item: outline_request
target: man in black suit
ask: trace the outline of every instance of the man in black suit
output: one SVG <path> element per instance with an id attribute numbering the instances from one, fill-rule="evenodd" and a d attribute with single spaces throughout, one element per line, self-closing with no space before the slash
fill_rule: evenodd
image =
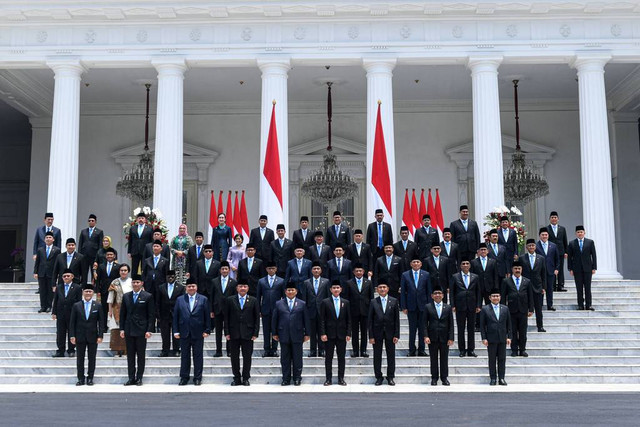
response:
<path id="1" fill-rule="evenodd" d="M 447 257 L 449 260 L 454 273 L 458 273 L 460 262 L 461 262 L 460 253 L 458 246 L 455 242 L 451 241 L 452 237 L 451 230 L 448 226 L 443 229 L 443 239 L 440 243 L 442 255 Z"/>
<path id="2" fill-rule="evenodd" d="M 345 249 L 351 242 L 351 233 L 350 229 L 342 220 L 342 216 L 339 210 L 333 213 L 333 220 L 334 224 L 326 228 L 325 241 L 328 246 L 333 250 L 337 244 L 341 244 Z"/>
<path id="3" fill-rule="evenodd" d="M 522 276 L 530 280 L 533 293 L 533 305 L 535 310 L 536 324 L 538 332 L 546 332 L 543 326 L 543 316 L 542 311 L 543 297 L 547 286 L 546 279 L 547 281 L 546 263 L 544 257 L 536 253 L 536 243 L 534 239 L 527 239 L 526 246 L 526 253 L 519 256 L 522 262 Z"/>
<path id="4" fill-rule="evenodd" d="M 77 357 L 77 376 L 78 380 L 76 386 L 85 385 L 84 366 L 85 353 L 88 351 L 88 367 L 86 381 L 86 385 L 92 386 L 96 362 L 97 347 L 102 341 L 105 328 L 102 303 L 93 301 L 92 300 L 94 292 L 92 284 L 84 284 L 82 288 L 83 301 L 76 302 L 73 306 L 71 312 L 69 328 L 69 335 L 71 343 L 77 345 L 78 352 Z"/>
<path id="5" fill-rule="evenodd" d="M 452 264 L 446 256 L 441 255 L 441 246 L 436 242 L 432 242 L 431 255 L 423 260 L 423 267 L 429 274 L 432 290 L 439 286 L 443 292 L 443 300 L 446 304 L 448 294 L 449 294 L 455 272 L 452 266 Z"/>
<path id="6" fill-rule="evenodd" d="M 309 220 L 308 216 L 301 216 L 300 221 L 300 229 L 295 230 L 292 238 L 294 247 L 302 247 L 306 249 L 314 243 L 314 235 L 313 231 L 308 228 L 309 224 Z"/>
<path id="7" fill-rule="evenodd" d="M 395 368 L 395 347 L 399 340 L 400 334 L 400 320 L 399 315 L 400 311 L 399 302 L 395 297 L 388 296 L 389 288 L 387 284 L 380 282 L 377 287 L 378 294 L 379 296 L 371 301 L 368 318 L 369 332 L 369 342 L 373 345 L 374 355 L 374 372 L 376 379 L 375 385 L 379 386 L 383 384 L 382 365 L 382 349 L 384 343 L 387 359 L 387 381 L 389 385 L 394 386 Z"/>
<path id="8" fill-rule="evenodd" d="M 313 262 L 316 261 L 320 262 L 323 272 L 323 277 L 328 278 L 328 270 L 327 265 L 329 260 L 332 256 L 332 249 L 328 245 L 324 244 L 324 236 L 321 230 L 317 230 L 314 234 L 314 238 L 315 242 L 313 245 L 309 246 L 306 252 L 307 257 Z"/>
<path id="9" fill-rule="evenodd" d="M 112 282 L 119 277 L 119 264 L 115 262 L 116 253 L 114 249 L 110 247 L 105 250 L 106 263 L 98 265 L 96 273 L 95 291 L 99 294 L 100 301 L 103 306 L 103 313 L 104 317 L 103 321 L 105 326 L 107 322 L 108 307 L 107 303 L 109 291 L 109 287 Z"/>
<path id="10" fill-rule="evenodd" d="M 348 300 L 340 297 L 342 290 L 340 280 L 336 280 L 332 283 L 330 291 L 332 296 L 323 300 L 320 306 L 319 317 L 320 317 L 319 328 L 321 339 L 325 345 L 325 370 L 326 380 L 324 384 L 326 387 L 332 385 L 332 361 L 335 348 L 338 361 L 338 383 L 343 386 L 347 385 L 344 379 L 345 369 L 346 364 L 345 359 L 347 342 L 350 341 L 352 328 L 351 321 L 351 311 Z"/>
<path id="11" fill-rule="evenodd" d="M 447 386 L 450 385 L 448 378 L 448 363 L 449 347 L 453 345 L 454 339 L 454 325 L 453 312 L 451 306 L 443 302 L 444 293 L 442 288 L 438 285 L 432 289 L 432 302 L 427 305 L 425 310 L 424 323 L 423 327 L 424 342 L 428 345 L 430 357 L 431 381 L 432 386 L 436 386 L 439 377 L 443 385 Z"/>
<path id="12" fill-rule="evenodd" d="M 347 282 L 352 279 L 352 272 L 351 261 L 344 257 L 344 247 L 341 243 L 337 243 L 333 251 L 335 258 L 329 260 L 327 267 L 329 271 L 328 277 L 331 284 L 336 280 L 340 281 L 344 293 L 345 287 Z"/>
<path id="13" fill-rule="evenodd" d="M 294 248 L 292 240 L 285 237 L 286 230 L 284 224 L 277 224 L 276 230 L 277 238 L 271 242 L 270 248 L 271 256 L 269 260 L 276 263 L 277 271 L 278 276 L 284 278 L 286 274 L 287 264 L 294 256 Z"/>
<path id="14" fill-rule="evenodd" d="M 246 246 L 245 250 L 247 257 L 239 261 L 236 275 L 238 283 L 243 283 L 249 286 L 248 294 L 255 297 L 257 296 L 258 282 L 266 273 L 263 261 L 256 257 L 256 248 L 250 243 Z"/>
<path id="15" fill-rule="evenodd" d="M 44 240 L 46 245 L 37 249 L 34 267 L 34 277 L 38 282 L 40 301 L 40 308 L 37 313 L 50 312 L 53 298 L 53 288 L 55 287 L 54 274 L 54 267 L 57 257 L 60 253 L 60 249 L 53 244 L 54 240 L 54 236 L 53 232 L 46 232 Z"/>
<path id="16" fill-rule="evenodd" d="M 547 279 L 545 292 L 546 296 L 547 310 L 556 311 L 553 305 L 553 296 L 554 288 L 560 267 L 560 260 L 564 258 L 559 252 L 557 246 L 549 240 L 549 233 L 548 228 L 544 227 L 539 230 L 539 240 L 536 246 L 536 252 L 545 258 Z"/>
<path id="17" fill-rule="evenodd" d="M 97 219 L 96 214 L 90 214 L 88 218 L 88 228 L 81 230 L 78 242 L 78 252 L 84 256 L 87 267 L 92 268 L 95 261 L 98 250 L 102 245 L 104 234 L 102 230 L 96 227 Z"/>
<path id="18" fill-rule="evenodd" d="M 393 244 L 394 250 L 394 255 L 399 256 L 403 261 L 403 272 L 408 271 L 411 267 L 411 261 L 417 258 L 424 259 L 424 257 L 419 257 L 418 253 L 419 253 L 417 244 L 413 242 L 408 239 L 409 235 L 409 230 L 407 226 L 401 226 L 400 232 L 401 240 Z M 425 252 L 425 258 L 427 253 Z"/>
<path id="19" fill-rule="evenodd" d="M 186 293 L 177 300 L 174 310 L 173 327 L 174 338 L 180 340 L 181 355 L 180 378 L 179 386 L 183 386 L 188 383 L 190 371 L 192 352 L 194 369 L 193 384 L 200 387 L 202 380 L 204 339 L 210 335 L 211 330 L 210 324 L 211 318 L 209 309 L 210 305 L 206 297 L 197 293 L 197 283 L 191 277 L 186 283 Z"/>
<path id="20" fill-rule="evenodd" d="M 304 258 L 305 250 L 302 246 L 297 246 L 294 250 L 295 257 L 287 262 L 287 265 L 284 279 L 286 283 L 292 282 L 295 283 L 298 288 L 299 292 L 301 298 L 306 301 L 306 298 L 302 297 L 306 294 L 305 289 L 304 282 L 313 276 L 311 275 L 312 262 L 308 259 Z"/>
<path id="21" fill-rule="evenodd" d="M 51 232 L 54 238 L 53 245 L 61 249 L 61 230 L 53 225 L 54 218 L 52 212 L 47 212 L 44 216 L 44 225 L 37 228 L 34 236 L 33 249 L 33 259 L 35 260 L 38 249 L 45 246 L 45 241 L 44 239 L 47 232 Z"/>
<path id="22" fill-rule="evenodd" d="M 534 310 L 533 301 L 533 289 L 530 280 L 522 276 L 522 264 L 521 260 L 515 260 L 512 265 L 512 276 L 508 278 L 503 279 L 502 286 L 502 293 L 509 309 L 512 324 L 513 338 L 511 345 L 511 357 L 519 356 L 528 357 L 526 350 L 528 317 L 532 316 Z"/>
<path id="23" fill-rule="evenodd" d="M 564 269 L 564 263 L 568 256 L 568 242 L 567 233 L 565 227 L 558 224 L 559 218 L 557 211 L 552 211 L 549 218 L 550 222 L 547 227 L 549 232 L 549 240 L 556 245 L 560 256 L 559 262 L 558 273 L 555 285 L 553 290 L 560 292 L 566 292 L 565 286 Z"/>
<path id="24" fill-rule="evenodd" d="M 568 267 L 570 274 L 574 277 L 577 293 L 578 310 L 594 310 L 592 304 L 591 283 L 593 274 L 595 274 L 597 269 L 597 256 L 594 241 L 585 237 L 585 231 L 584 226 L 580 225 L 576 227 L 576 239 L 570 242 L 567 249 L 568 257 Z"/>
<path id="25" fill-rule="evenodd" d="M 488 356 L 490 379 L 490 385 L 495 386 L 497 377 L 499 379 L 499 384 L 504 386 L 508 385 L 505 380 L 506 360 L 506 347 L 511 345 L 512 334 L 510 313 L 508 307 L 500 304 L 501 294 L 498 288 L 492 290 L 490 296 L 491 304 L 484 306 L 480 314 L 480 331 L 483 344 L 488 347 Z"/>
<path id="26" fill-rule="evenodd" d="M 319 315 L 319 310 L 321 302 L 329 296 L 329 287 L 330 283 L 328 279 L 322 277 L 322 267 L 319 261 L 313 261 L 311 271 L 313 276 L 304 282 L 305 294 L 298 297 L 305 301 L 309 319 L 310 350 L 309 357 L 315 357 L 317 356 L 324 357 L 324 346 L 320 338 L 318 327 Z"/>
<path id="27" fill-rule="evenodd" d="M 419 228 L 415 231 L 414 238 L 420 259 L 425 259 L 428 255 L 434 243 L 438 243 L 439 237 L 437 230 L 430 226 L 431 219 L 429 214 L 424 214 L 422 218 L 423 226 Z"/>
<path id="28" fill-rule="evenodd" d="M 506 253 L 505 258 L 507 266 L 507 271 L 511 271 L 511 266 L 514 260 L 518 259 L 518 239 L 516 231 L 510 227 L 510 219 L 506 216 L 502 216 L 500 219 L 500 227 L 498 230 L 498 243 L 504 246 Z"/>
<path id="29" fill-rule="evenodd" d="M 378 258 L 375 263 L 373 280 L 376 285 L 383 283 L 389 287 L 389 294 L 395 298 L 400 299 L 400 284 L 403 272 L 402 267 L 403 262 L 401 258 L 393 254 L 393 245 L 389 244 L 384 247 L 384 255 Z"/>
<path id="30" fill-rule="evenodd" d="M 193 277 L 197 284 L 199 293 L 207 297 L 210 301 L 213 297 L 211 293 L 213 285 L 213 280 L 219 276 L 221 267 L 221 263 L 213 258 L 214 251 L 213 250 L 213 246 L 209 244 L 205 244 L 203 247 L 203 258 L 196 262 L 195 273 Z"/>
<path id="31" fill-rule="evenodd" d="M 252 361 L 252 357 L 254 342 L 257 338 L 259 334 L 260 324 L 260 311 L 258 302 L 255 298 L 247 294 L 249 288 L 247 284 L 237 284 L 236 289 L 237 295 L 227 296 L 223 305 L 224 309 L 224 330 L 230 354 L 232 368 L 233 380 L 230 386 L 250 386 L 249 381 Z M 240 368 L 240 353 L 242 352 L 243 361 L 242 374 Z"/>
<path id="32" fill-rule="evenodd" d="M 68 342 L 68 354 L 71 358 L 75 353 L 75 345 L 69 339 L 67 342 L 67 336 L 69 331 L 71 315 L 71 310 L 74 304 L 82 299 L 82 287 L 78 284 L 74 283 L 74 276 L 73 271 L 69 269 L 62 270 L 62 282 L 54 287 L 54 296 L 52 306 L 52 319 L 56 321 L 56 335 L 57 351 L 51 357 L 64 357 L 66 343 Z"/>
<path id="33" fill-rule="evenodd" d="M 128 369 L 128 381 L 123 385 L 128 386 L 134 385 L 141 386 L 145 367 L 147 341 L 155 330 L 155 315 L 156 313 L 154 299 L 151 294 L 143 289 L 143 282 L 140 274 L 131 274 L 133 291 L 129 292 L 124 295 L 120 314 L 120 336 L 126 340 L 127 359 Z M 137 371 L 136 368 L 136 358 L 137 360 Z"/>
<path id="34" fill-rule="evenodd" d="M 153 256 L 153 245 L 155 241 L 162 241 L 162 249 L 160 255 L 168 260 L 172 259 L 171 258 L 171 250 L 168 244 L 163 242 L 164 238 L 162 231 L 159 227 L 153 230 L 153 240 L 145 245 L 142 258 L 142 262 L 149 257 Z"/>
<path id="35" fill-rule="evenodd" d="M 389 244 L 393 245 L 393 234 L 391 225 L 384 221 L 384 214 L 382 209 L 375 209 L 375 221 L 369 224 L 367 228 L 366 242 L 370 247 L 375 260 L 384 254 L 383 247 Z"/>
<path id="36" fill-rule="evenodd" d="M 264 348 L 263 357 L 278 357 L 277 351 L 278 343 L 273 337 L 277 332 L 271 329 L 271 324 L 272 318 L 277 302 L 284 297 L 285 281 L 280 277 L 276 276 L 277 267 L 275 262 L 269 261 L 267 264 L 267 275 L 259 280 L 258 285 L 257 299 L 261 314 L 263 326 Z M 290 284 L 296 286 L 295 282 Z"/>
<path id="37" fill-rule="evenodd" d="M 175 282 L 176 278 L 175 270 L 168 270 L 166 283 L 161 284 L 158 289 L 158 296 L 157 300 L 158 314 L 161 332 L 162 346 L 160 357 L 168 357 L 170 349 L 173 348 L 173 354 L 177 356 L 180 352 L 179 345 L 179 341 L 173 337 L 172 332 L 174 310 L 177 299 L 185 293 L 185 286 Z"/>
<path id="38" fill-rule="evenodd" d="M 227 298 L 233 296 L 236 292 L 237 282 L 230 277 L 230 266 L 227 260 L 221 262 L 220 275 L 214 279 L 211 284 L 212 287 L 208 293 L 211 297 L 209 298 L 211 315 L 213 319 L 216 337 L 216 351 L 213 357 L 222 357 L 222 335 L 224 324 L 227 320 L 225 316 L 224 305 Z M 226 347 L 228 357 L 230 355 L 230 350 L 228 340 Z M 248 292 L 248 284 L 244 283 L 246 287 Z"/>
<path id="39" fill-rule="evenodd" d="M 453 311 L 456 315 L 456 319 L 458 334 L 458 342 L 459 356 L 464 357 L 467 355 L 473 357 L 478 357 L 475 353 L 475 317 L 480 311 L 482 304 L 482 295 L 478 276 L 470 272 L 471 264 L 469 260 L 463 258 L 460 267 L 461 271 L 453 276 L 453 285 L 451 289 L 451 303 Z M 465 328 L 467 336 L 465 340 Z"/>
<path id="40" fill-rule="evenodd" d="M 198 261 L 204 258 L 204 236 L 201 231 L 197 231 L 194 236 L 195 244 L 189 248 L 187 258 L 187 270 L 190 276 L 195 276 L 196 266 Z"/>
<path id="41" fill-rule="evenodd" d="M 54 285 L 62 283 L 62 272 L 68 268 L 72 271 L 74 276 L 73 281 L 78 284 L 84 283 L 88 269 L 85 263 L 84 256 L 76 252 L 76 243 L 74 238 L 68 238 L 66 241 L 66 251 L 58 255 L 54 264 L 53 271 L 53 275 Z"/>
<path id="42" fill-rule="evenodd" d="M 141 265 L 144 259 L 144 252 L 146 244 L 154 242 L 152 228 L 148 225 L 146 215 L 142 212 L 138 212 L 136 219 L 136 224 L 130 227 L 129 232 L 129 239 L 127 250 L 128 256 L 131 260 L 132 264 L 132 274 L 140 274 L 141 270 Z"/>
<path id="43" fill-rule="evenodd" d="M 496 265 L 499 281 L 498 283 L 501 283 L 502 279 L 506 277 L 510 274 L 510 268 L 508 268 L 506 248 L 501 244 L 498 243 L 499 237 L 498 229 L 491 229 L 489 232 L 489 242 L 487 243 L 488 257 L 496 261 Z"/>
<path id="44" fill-rule="evenodd" d="M 294 386 L 300 386 L 303 366 L 303 343 L 309 340 L 310 328 L 310 324 L 309 317 L 305 302 L 297 298 L 297 289 L 294 284 L 286 284 L 286 298 L 279 300 L 276 304 L 272 317 L 272 331 L 274 331 L 273 339 L 279 342 L 281 346 L 282 387 L 290 385 L 292 376 L 293 378 Z"/>
<path id="45" fill-rule="evenodd" d="M 368 244 L 363 242 L 363 235 L 362 230 L 356 229 L 353 234 L 354 242 L 347 247 L 345 255 L 353 264 L 358 263 L 362 265 L 364 270 L 364 274 L 370 281 L 373 275 L 373 266 L 374 260 L 371 246 Z"/>
<path id="46" fill-rule="evenodd" d="M 466 259 L 470 260 L 474 258 L 481 239 L 478 225 L 475 221 L 469 218 L 469 210 L 467 205 L 461 205 L 459 213 L 460 215 L 459 219 L 452 222 L 449 227 L 452 234 L 452 239 L 458 246 L 460 253 L 460 259 Z"/>
<path id="47" fill-rule="evenodd" d="M 354 278 L 347 282 L 346 298 L 349 300 L 351 311 L 352 335 L 352 352 L 351 357 L 361 357 L 368 358 L 369 356 L 366 350 L 368 342 L 368 316 L 370 303 L 374 296 L 373 284 L 364 276 L 365 270 L 361 263 L 353 263 L 353 272 Z"/>
<path id="48" fill-rule="evenodd" d="M 158 240 L 153 242 L 153 254 L 151 257 L 144 259 L 142 270 L 142 279 L 145 285 L 145 290 L 151 294 L 155 299 L 159 285 L 166 282 L 166 274 L 169 269 L 170 261 L 161 255 L 162 246 L 162 242 Z"/>
<path id="49" fill-rule="evenodd" d="M 409 323 L 409 357 L 416 356 L 416 347 L 415 340 L 417 331 L 418 337 L 418 356 L 426 357 L 426 355 L 422 324 L 424 323 L 424 314 L 425 306 L 430 302 L 431 286 L 429 273 L 422 269 L 422 262 L 416 256 L 411 262 L 411 269 L 403 273 L 401 281 L 401 301 L 400 305 L 403 312 L 407 316 Z"/>
<path id="50" fill-rule="evenodd" d="M 255 256 L 264 262 L 271 260 L 271 243 L 275 239 L 273 230 L 268 228 L 267 229 L 268 219 L 266 215 L 260 215 L 259 220 L 259 226 L 250 231 L 249 241 L 248 245 L 255 247 Z M 249 283 L 250 288 L 249 293 L 251 296 L 251 284 Z"/>
<path id="51" fill-rule="evenodd" d="M 492 289 L 500 286 L 501 282 L 501 278 L 498 273 L 497 262 L 494 260 L 488 257 L 488 249 L 486 243 L 482 242 L 479 245 L 477 252 L 478 257 L 471 261 L 471 272 L 477 275 L 482 296 L 485 304 L 489 304 L 490 300 L 490 293 Z M 476 325 L 479 329 L 479 317 L 476 320 Z"/>

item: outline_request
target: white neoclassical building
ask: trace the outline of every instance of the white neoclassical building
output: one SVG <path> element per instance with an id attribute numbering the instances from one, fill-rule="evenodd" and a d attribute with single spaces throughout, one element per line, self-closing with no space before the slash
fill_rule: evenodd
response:
<path id="1" fill-rule="evenodd" d="M 501 177 L 516 143 L 512 80 L 519 80 L 521 144 L 529 160 L 548 178 L 550 194 L 523 208 L 532 235 L 547 221 L 549 211 L 556 210 L 571 235 L 576 224 L 583 224 L 598 247 L 598 274 L 604 278 L 640 278 L 635 247 L 640 238 L 635 214 L 639 211 L 640 156 L 637 121 L 640 113 L 640 1 L 456 2 L 450 1 L 224 1 L 220 0 L 158 1 L 4 0 L 0 13 L 0 134 L 4 169 L 0 174 L 0 230 L 7 238 L 5 245 L 25 245 L 30 256 L 33 234 L 45 211 L 53 211 L 64 238 L 77 235 L 90 212 L 98 215 L 100 226 L 123 253 L 122 224 L 133 204 L 115 194 L 117 178 L 136 161 L 144 143 L 145 83 L 151 83 L 151 146 L 155 160 L 155 192 L 153 204 L 164 212 L 173 231 L 184 217 L 192 232 L 207 226 L 210 191 L 245 190 L 251 224 L 255 226 L 260 209 L 260 172 L 273 100 L 278 100 L 276 112 L 281 166 L 285 180 L 284 208 L 290 230 L 296 226 L 299 215 L 306 214 L 319 224 L 328 208 L 300 193 L 300 182 L 320 165 L 326 142 L 326 81 L 333 82 L 333 137 L 339 165 L 358 181 L 361 195 L 340 205 L 352 224 L 363 228 L 373 215 L 369 195 L 375 118 L 378 100 L 382 101 L 382 123 L 396 163 L 392 189 L 396 226 L 400 219 L 405 189 L 439 188 L 446 221 L 454 220 L 460 203 L 467 203 L 478 221 L 493 207 L 505 203 Z"/>

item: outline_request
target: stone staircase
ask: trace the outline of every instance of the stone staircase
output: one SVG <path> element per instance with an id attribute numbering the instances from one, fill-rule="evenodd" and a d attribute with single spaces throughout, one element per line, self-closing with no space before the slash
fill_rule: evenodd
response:
<path id="1" fill-rule="evenodd" d="M 544 323 L 547 333 L 537 333 L 533 316 L 529 321 L 528 350 L 529 358 L 507 358 L 507 381 L 516 384 L 543 383 L 577 384 L 640 383 L 640 281 L 600 281 L 593 284 L 593 304 L 596 311 L 577 311 L 574 284 L 568 283 L 569 292 L 554 294 L 557 312 L 544 311 Z M 38 285 L 31 283 L 0 284 L 0 384 L 73 384 L 76 380 L 75 358 L 50 358 L 55 349 L 55 323 L 48 314 L 38 314 L 38 296 L 34 293 Z M 452 348 L 449 364 L 451 382 L 457 384 L 485 384 L 488 380 L 487 353 L 477 333 L 476 358 L 458 358 L 457 342 Z M 405 357 L 407 353 L 408 324 L 405 316 L 401 314 L 402 330 L 397 352 L 396 383 L 428 384 L 430 380 L 429 358 Z M 180 361 L 176 357 L 159 358 L 160 335 L 155 333 L 148 345 L 145 383 L 177 384 Z M 95 380 L 99 383 L 124 383 L 127 374 L 126 357 L 114 357 L 108 346 L 109 332 L 99 347 Z M 258 384 L 280 384 L 279 358 L 261 358 L 263 341 L 261 335 L 255 345 L 251 382 Z M 205 342 L 204 382 L 211 384 L 227 384 L 232 379 L 229 358 L 212 358 L 215 341 L 210 337 Z M 372 359 L 350 358 L 348 350 L 346 380 L 350 384 L 373 383 Z M 321 384 L 324 380 L 324 359 L 304 357 L 303 383 Z M 334 375 L 338 372 L 334 360 Z"/>

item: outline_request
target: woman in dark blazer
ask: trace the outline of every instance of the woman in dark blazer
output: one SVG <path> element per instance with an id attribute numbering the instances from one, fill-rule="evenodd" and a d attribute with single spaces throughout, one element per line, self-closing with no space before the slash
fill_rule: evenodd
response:
<path id="1" fill-rule="evenodd" d="M 226 225 L 226 216 L 223 212 L 218 215 L 218 221 L 219 225 L 213 229 L 211 242 L 214 252 L 214 259 L 220 262 L 227 260 L 228 253 L 229 249 L 232 244 L 232 231 L 230 227 Z"/>

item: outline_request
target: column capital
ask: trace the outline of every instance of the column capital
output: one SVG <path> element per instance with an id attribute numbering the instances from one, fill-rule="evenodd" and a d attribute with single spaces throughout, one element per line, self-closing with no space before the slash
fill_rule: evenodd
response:
<path id="1" fill-rule="evenodd" d="M 184 58 L 180 57 L 157 57 L 152 59 L 151 64 L 157 71 L 159 75 L 176 75 L 183 76 L 184 72 L 188 70 L 188 67 Z"/>
<path id="2" fill-rule="evenodd" d="M 585 71 L 604 72 L 604 66 L 612 59 L 612 55 L 601 53 L 596 54 L 581 54 L 577 55 L 570 60 L 569 65 L 573 68 L 577 69 L 578 73 Z"/>
<path id="3" fill-rule="evenodd" d="M 503 60 L 503 55 L 474 55 L 467 58 L 467 66 L 472 72 L 472 74 L 482 72 L 497 72 L 498 68 Z"/>
<path id="4" fill-rule="evenodd" d="M 390 76 L 396 65 L 397 59 L 395 58 L 375 59 L 371 58 L 364 58 L 362 63 L 363 67 L 367 72 L 368 74 L 377 73 L 388 73 Z"/>
<path id="5" fill-rule="evenodd" d="M 263 75 L 278 75 L 278 74 L 286 76 L 291 68 L 290 60 L 287 58 L 285 59 L 258 59 L 257 64 L 258 68 L 262 71 Z"/>
<path id="6" fill-rule="evenodd" d="M 75 77 L 79 77 L 89 69 L 82 64 L 81 60 L 73 59 L 57 59 L 55 60 L 50 60 L 46 62 L 46 65 L 54 71 L 56 77 L 60 76 Z"/>

